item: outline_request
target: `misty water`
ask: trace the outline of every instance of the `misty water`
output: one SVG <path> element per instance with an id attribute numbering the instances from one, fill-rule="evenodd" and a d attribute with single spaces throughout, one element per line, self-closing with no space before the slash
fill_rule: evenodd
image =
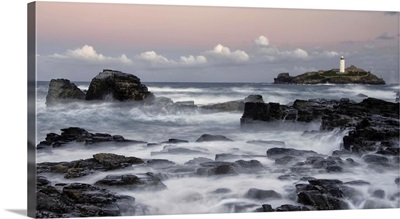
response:
<path id="1" fill-rule="evenodd" d="M 37 150 L 37 162 L 57 162 L 91 158 L 93 154 L 103 152 L 149 159 L 167 159 L 174 162 L 179 166 L 184 166 L 185 162 L 197 157 L 202 157 L 214 160 L 216 154 L 226 153 L 238 155 L 254 155 L 250 158 L 241 158 L 245 160 L 256 159 L 265 167 L 260 172 L 218 177 L 197 176 L 189 171 L 165 169 L 140 165 L 118 170 L 98 173 L 74 179 L 65 179 L 62 174 L 43 174 L 53 183 L 62 182 L 69 183 L 76 182 L 93 183 L 111 174 L 140 174 L 148 172 L 159 173 L 169 175 L 162 181 L 168 188 L 160 191 L 143 191 L 110 189 L 115 192 L 135 197 L 137 202 L 147 206 L 146 214 L 170 214 L 232 212 L 231 203 L 253 204 L 259 207 L 267 202 L 245 198 L 245 194 L 251 188 L 275 191 L 283 195 L 283 199 L 268 201 L 274 208 L 284 204 L 300 205 L 292 199 L 287 198 L 293 191 L 299 179 L 281 180 L 277 178 L 287 171 L 284 166 L 279 166 L 265 156 L 269 148 L 283 146 L 271 144 L 267 145 L 250 144 L 248 141 L 260 140 L 265 141 L 281 141 L 286 144 L 282 147 L 309 150 L 325 155 L 331 155 L 334 150 L 338 150 L 344 136 L 349 130 L 336 130 L 328 132 L 304 132 L 319 129 L 320 123 L 266 123 L 255 128 L 244 128 L 239 125 L 242 112 L 220 112 L 188 107 L 172 107 L 161 102 L 151 105 L 111 102 L 79 102 L 60 105 L 46 108 L 45 101 L 49 82 L 38 82 L 37 91 L 37 142 L 44 140 L 48 132 L 60 133 L 60 129 L 70 127 L 81 127 L 92 133 L 108 133 L 112 135 L 121 135 L 128 139 L 143 141 L 150 143 L 160 143 L 172 138 L 187 140 L 190 142 L 176 145 L 161 144 L 149 147 L 146 143 L 123 146 L 104 143 L 98 146 L 87 146 L 77 143 L 73 143 L 47 151 Z M 193 101 L 197 106 L 242 99 L 251 94 L 261 94 L 265 102 L 274 102 L 282 104 L 292 104 L 297 98 L 306 100 L 316 98 L 335 99 L 348 98 L 357 102 L 361 101 L 367 96 L 394 102 L 396 97 L 395 92 L 399 90 L 400 85 L 282 85 L 251 83 L 236 84 L 230 83 L 145 83 L 156 97 L 167 97 L 175 101 Z M 393 198 L 400 190 L 393 181 L 399 174 L 399 169 L 379 171 L 365 168 L 366 164 L 358 157 L 352 157 L 360 166 L 349 168 L 340 173 L 329 173 L 317 169 L 310 172 L 311 177 L 327 179 L 338 179 L 342 181 L 365 180 L 371 185 L 354 186 L 363 196 L 348 203 L 354 208 L 400 208 L 398 197 Z M 231 142 L 194 142 L 205 133 L 225 136 L 235 141 Z M 170 147 L 179 147 L 196 150 L 200 153 L 181 154 L 155 153 L 163 150 L 165 146 Z M 385 190 L 385 198 L 379 200 L 379 205 L 365 204 L 375 199 L 371 194 L 378 189 Z M 228 188 L 230 192 L 223 194 L 216 194 L 212 192 L 220 188 Z M 76 82 L 77 86 L 83 90 L 88 88 L 89 82 Z M 227 159 L 232 162 L 239 159 Z M 256 209 L 249 207 L 248 211 Z"/>

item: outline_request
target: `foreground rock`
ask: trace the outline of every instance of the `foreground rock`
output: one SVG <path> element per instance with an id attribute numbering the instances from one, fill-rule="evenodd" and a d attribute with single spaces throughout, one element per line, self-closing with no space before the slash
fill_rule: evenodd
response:
<path id="1" fill-rule="evenodd" d="M 46 178 L 39 176 L 38 180 L 36 196 L 37 198 L 37 208 L 36 217 L 41 218 L 58 217 L 56 218 L 69 217 L 87 217 L 110 216 L 139 215 L 145 214 L 147 210 L 144 206 L 136 203 L 134 198 L 129 196 L 117 195 L 109 191 L 92 185 L 80 183 L 76 183 L 52 186 L 50 182 Z"/>
<path id="2" fill-rule="evenodd" d="M 97 171 L 107 171 L 129 167 L 135 165 L 145 163 L 142 159 L 134 157 L 125 157 L 125 156 L 108 153 L 101 153 L 95 154 L 92 158 L 81 160 L 77 160 L 69 162 L 46 162 L 37 164 L 37 173 L 55 173 L 64 174 L 64 178 L 76 178 L 88 175 L 93 173 Z"/>
<path id="3" fill-rule="evenodd" d="M 154 96 L 148 89 L 145 85 L 141 83 L 139 78 L 134 75 L 112 70 L 105 69 L 94 78 L 92 80 L 89 86 L 89 88 L 86 94 L 86 100 L 107 100 L 130 101 L 137 101 L 144 100 L 148 98 L 153 98 Z"/>
<path id="4" fill-rule="evenodd" d="M 58 147 L 71 142 L 81 142 L 86 145 L 90 145 L 98 143 L 108 142 L 121 143 L 138 144 L 143 143 L 147 143 L 141 141 L 129 140 L 120 135 L 113 135 L 102 133 L 90 133 L 84 129 L 77 127 L 68 127 L 70 128 L 61 129 L 61 134 L 51 133 L 47 134 L 45 141 L 40 142 L 37 146 L 37 149 L 53 148 Z"/>
<path id="5" fill-rule="evenodd" d="M 49 84 L 48 93 L 46 97 L 46 105 L 50 105 L 58 103 L 63 103 L 72 101 L 77 100 L 84 100 L 85 98 L 85 93 L 78 88 L 75 84 L 66 79 L 52 79 Z"/>
<path id="6" fill-rule="evenodd" d="M 297 184 L 296 187 L 297 201 L 302 204 L 310 206 L 317 210 L 337 210 L 348 209 L 350 208 L 349 204 L 344 200 L 347 199 L 353 200 L 356 199 L 359 194 L 356 190 L 344 185 L 342 181 L 337 180 L 323 179 L 313 179 L 308 181 L 310 184 Z"/>

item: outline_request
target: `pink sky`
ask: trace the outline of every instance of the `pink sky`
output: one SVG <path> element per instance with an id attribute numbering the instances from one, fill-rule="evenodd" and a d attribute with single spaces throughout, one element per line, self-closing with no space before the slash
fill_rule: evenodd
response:
<path id="1" fill-rule="evenodd" d="M 222 43 L 232 47 L 239 47 L 247 44 L 255 38 L 261 35 L 267 36 L 270 41 L 278 45 L 317 46 L 345 41 L 369 41 L 384 33 L 391 35 L 397 34 L 397 30 L 392 28 L 397 22 L 396 16 L 389 16 L 381 12 L 371 12 L 304 10 L 273 9 L 275 10 L 248 8 L 195 7 L 177 6 L 159 6 L 124 4 L 63 3 L 45 2 L 38 2 L 38 36 L 41 41 L 58 42 L 63 41 L 109 43 L 121 46 L 149 45 L 154 46 L 208 48 L 217 44 Z"/>

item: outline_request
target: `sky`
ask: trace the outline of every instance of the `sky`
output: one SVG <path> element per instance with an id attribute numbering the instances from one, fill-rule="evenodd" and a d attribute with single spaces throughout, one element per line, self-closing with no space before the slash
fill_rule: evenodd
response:
<path id="1" fill-rule="evenodd" d="M 104 69 L 113 69 L 136 75 L 143 81 L 152 82 L 257 82 L 270 83 L 280 72 L 287 72 L 291 75 L 297 75 L 308 71 L 327 70 L 339 67 L 340 55 L 346 58 L 346 66 L 353 65 L 371 72 L 382 78 L 388 83 L 399 83 L 399 12 L 369 11 L 287 9 L 193 6 L 173 6 L 126 4 L 37 2 L 36 28 L 37 32 L 37 79 L 47 81 L 54 78 L 66 78 L 72 81 L 89 81 Z"/>

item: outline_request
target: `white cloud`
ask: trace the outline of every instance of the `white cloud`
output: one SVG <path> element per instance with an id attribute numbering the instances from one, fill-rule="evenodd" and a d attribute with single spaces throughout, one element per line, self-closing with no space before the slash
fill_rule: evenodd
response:
<path id="1" fill-rule="evenodd" d="M 259 46 L 268 46 L 269 44 L 269 40 L 264 36 L 259 36 L 258 38 L 254 40 L 254 43 Z"/>
<path id="2" fill-rule="evenodd" d="M 153 64 L 170 64 L 175 62 L 172 60 L 170 60 L 165 57 L 161 55 L 159 55 L 154 51 L 146 51 L 137 56 L 138 59 L 141 60 L 149 62 Z"/>
<path id="3" fill-rule="evenodd" d="M 114 62 L 126 64 L 131 64 L 134 62 L 128 58 L 125 54 L 123 54 L 119 57 L 114 57 L 104 56 L 104 55 L 97 52 L 94 48 L 94 47 L 88 45 L 84 45 L 83 47 L 72 50 L 68 50 L 62 54 L 60 54 L 56 53 L 50 56 L 50 57 L 62 59 L 74 59 L 87 61 L 96 62 Z"/>
<path id="4" fill-rule="evenodd" d="M 245 52 L 241 50 L 236 50 L 233 52 L 227 47 L 224 46 L 220 44 L 218 44 L 218 45 L 213 48 L 215 49 L 206 52 L 206 55 L 214 59 L 225 60 L 225 61 L 229 60 L 230 61 L 241 62 L 245 62 L 249 60 L 249 55 Z"/>
<path id="5" fill-rule="evenodd" d="M 298 48 L 294 50 L 291 50 L 283 51 L 279 52 L 279 54 L 280 56 L 287 57 L 291 58 L 302 59 L 304 60 L 309 58 L 309 56 L 308 52 L 302 49 Z"/>
<path id="6" fill-rule="evenodd" d="M 180 57 L 180 61 L 182 64 L 193 65 L 198 64 L 202 64 L 207 63 L 207 59 L 206 57 L 201 55 L 199 56 L 193 57 L 195 56 L 191 55 L 187 57 L 183 56 Z"/>

